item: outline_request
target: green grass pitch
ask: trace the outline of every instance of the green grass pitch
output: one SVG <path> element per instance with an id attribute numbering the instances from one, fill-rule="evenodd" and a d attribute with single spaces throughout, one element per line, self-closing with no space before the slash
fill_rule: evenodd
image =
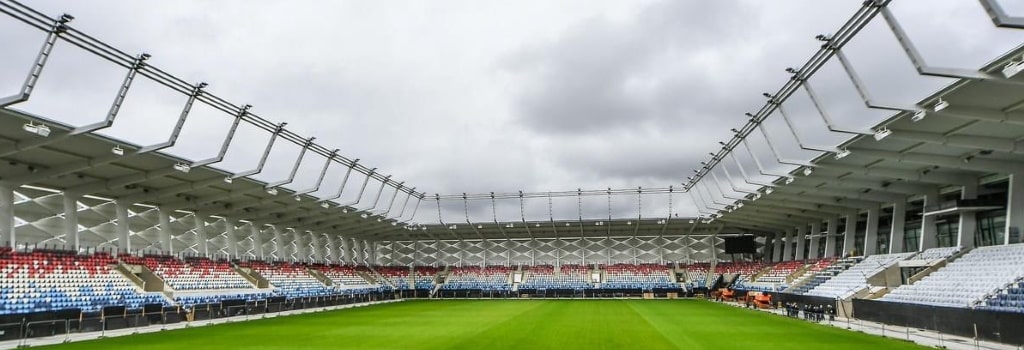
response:
<path id="1" fill-rule="evenodd" d="M 87 341 L 53 346 L 57 349 L 172 349 L 176 350 L 219 349 L 472 349 L 745 349 L 755 350 L 778 349 L 874 349 L 923 349 L 914 344 L 811 323 L 799 320 L 697 300 L 459 300 L 455 301 L 411 301 L 375 306 L 248 321 Z"/>

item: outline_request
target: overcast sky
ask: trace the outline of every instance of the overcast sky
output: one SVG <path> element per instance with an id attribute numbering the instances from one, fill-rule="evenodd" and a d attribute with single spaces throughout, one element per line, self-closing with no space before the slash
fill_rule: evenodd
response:
<path id="1" fill-rule="evenodd" d="M 74 27 L 127 52 L 153 54 L 150 63 L 189 81 L 210 83 L 209 91 L 238 104 L 253 103 L 253 112 L 274 122 L 288 122 L 289 128 L 366 165 L 429 194 L 441 194 L 678 186 L 744 121 L 743 112 L 754 111 L 764 103 L 761 92 L 777 90 L 788 78 L 783 68 L 802 65 L 820 45 L 813 36 L 834 31 L 861 6 L 861 1 L 816 0 L 754 1 L 573 0 L 567 1 L 124 1 L 92 1 L 29 1 L 25 3 L 53 16 L 66 12 L 75 15 Z M 899 0 L 890 5 L 931 65 L 976 68 L 1022 42 L 1020 31 L 995 29 L 975 0 Z M 17 108 L 74 125 L 101 120 L 126 72 L 69 46 L 58 46 L 32 100 Z M 949 80 L 918 77 L 879 17 L 846 50 L 879 101 L 909 104 L 948 84 Z M 143 146 L 165 139 L 186 98 L 142 80 L 135 85 L 115 126 L 102 133 Z M 846 127 L 866 129 L 890 115 L 864 109 L 838 63 L 831 63 L 812 80 L 834 117 Z M 43 33 L 6 19 L 0 21 L 0 55 L 0 96 L 16 90 L 43 38 Z M 169 152 L 192 160 L 213 156 L 232 118 L 200 105 L 191 115 L 179 144 Z M 585 198 L 584 217 L 624 217 L 668 215 L 668 196 L 651 194 L 638 203 L 637 196 Z M 847 136 L 829 134 L 804 93 L 785 105 L 809 143 L 835 145 Z M 243 126 L 221 168 L 234 172 L 252 169 L 267 140 L 267 134 Z M 256 178 L 270 182 L 286 178 L 298 146 L 274 147 L 269 169 Z M 800 151 L 776 116 L 766 126 L 788 157 L 808 159 L 816 153 Z M 307 156 L 293 188 L 311 187 L 324 159 Z M 576 198 L 555 200 L 555 219 L 577 217 Z M 526 202 L 527 219 L 548 219 L 546 199 Z M 499 203 L 498 220 L 518 220 L 520 208 L 517 200 Z M 688 217 L 697 213 L 687 195 L 675 195 L 672 212 Z M 343 169 L 331 167 L 320 195 L 336 191 Z M 443 215 L 448 221 L 464 219 L 462 202 L 447 202 Z M 490 202 L 471 204 L 473 220 L 491 220 Z M 436 221 L 437 207 L 431 201 L 421 206 L 416 222 Z M 760 135 L 750 138 L 762 162 L 775 164 Z M 353 200 L 361 178 L 352 178 L 341 201 Z M 1022 2 L 1002 1 L 1009 13 L 1024 14 Z M 376 187 L 371 184 L 360 206 L 372 201 Z M 741 162 L 754 169 L 750 156 L 741 151 Z"/>

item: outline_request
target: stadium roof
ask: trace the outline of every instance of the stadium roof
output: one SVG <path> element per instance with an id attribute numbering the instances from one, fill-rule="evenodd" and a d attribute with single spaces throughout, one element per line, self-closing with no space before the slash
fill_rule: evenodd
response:
<path id="1" fill-rule="evenodd" d="M 795 71 L 793 80 L 773 95 L 759 112 L 684 186 L 696 201 L 702 217 L 619 218 L 564 220 L 553 217 L 545 221 L 527 220 L 525 216 L 463 221 L 424 225 L 409 222 L 420 210 L 441 210 L 434 198 L 296 134 L 277 130 L 281 137 L 327 159 L 315 188 L 294 190 L 289 188 L 304 157 L 300 154 L 289 177 L 270 184 L 247 177 L 255 172 L 235 174 L 215 168 L 216 160 L 192 162 L 159 152 L 168 144 L 140 146 L 98 135 L 87 127 L 71 127 L 60 122 L 16 110 L 17 96 L 6 100 L 0 113 L 0 159 L 0 182 L 6 185 L 29 185 L 180 210 L 311 231 L 337 231 L 351 237 L 375 240 L 573 237 L 606 236 L 612 237 L 783 231 L 811 220 L 822 220 L 858 210 L 868 210 L 977 181 L 999 179 L 1024 170 L 1021 142 L 1024 138 L 1024 74 L 1004 74 L 1004 69 L 1021 60 L 1024 50 L 1018 47 L 978 69 L 937 69 L 915 61 L 920 74 L 958 79 L 946 88 L 909 106 L 875 106 L 866 91 L 861 90 L 866 107 L 892 111 L 894 116 L 870 129 L 844 130 L 830 124 L 831 132 L 850 135 L 849 140 L 833 148 L 801 145 L 820 153 L 811 161 L 792 161 L 776 152 L 776 160 L 765 161 L 789 166 L 791 171 L 779 174 L 772 166 L 752 168 L 735 159 L 746 149 L 745 140 L 770 115 L 778 119 L 786 97 L 811 86 L 807 79 L 814 73 L 817 57 Z M 229 104 L 145 63 L 139 56 L 130 56 L 38 13 L 17 13 L 17 7 L 2 3 L 2 10 L 76 45 L 83 45 L 125 68 L 165 82 L 173 89 L 238 115 L 238 119 L 272 130 L 278 125 L 247 113 L 246 107 Z M 331 161 L 349 168 L 352 178 L 346 191 L 368 191 L 371 203 L 335 203 L 336 198 L 314 197 Z M 833 37 L 824 39 L 826 60 L 840 51 L 843 35 L 855 36 L 858 26 L 884 10 L 884 2 L 868 3 Z M 1020 28 L 1020 20 L 1003 15 L 992 18 L 995 25 Z M 380 188 L 367 187 L 365 179 L 380 180 Z M 400 189 L 382 197 L 384 186 Z M 516 194 L 497 194 L 505 198 L 515 198 Z"/>

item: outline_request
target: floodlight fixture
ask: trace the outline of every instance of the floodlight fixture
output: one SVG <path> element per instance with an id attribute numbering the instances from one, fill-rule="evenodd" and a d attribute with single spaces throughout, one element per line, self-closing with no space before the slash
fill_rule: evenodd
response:
<path id="1" fill-rule="evenodd" d="M 691 219 L 689 221 L 690 224 L 694 224 L 695 222 L 695 220 Z"/>
<path id="2" fill-rule="evenodd" d="M 948 102 L 941 98 L 939 98 L 938 102 L 934 105 L 933 109 L 936 113 L 945 109 L 950 106 L 949 102 Z"/>
<path id="3" fill-rule="evenodd" d="M 814 168 L 807 166 L 805 166 L 804 169 L 803 174 L 804 172 L 804 176 L 811 176 L 812 173 L 814 173 Z"/>
<path id="4" fill-rule="evenodd" d="M 276 195 L 278 194 L 278 190 L 275 188 L 268 188 L 265 190 L 267 194 L 272 195 Z"/>
<path id="5" fill-rule="evenodd" d="M 183 173 L 187 173 L 191 170 L 191 166 L 185 163 L 179 162 L 173 165 L 173 169 Z"/>
<path id="6" fill-rule="evenodd" d="M 923 119 L 927 116 L 927 112 L 923 110 L 917 110 L 911 118 L 912 123 L 913 122 L 917 122 Z"/>
<path id="7" fill-rule="evenodd" d="M 631 221 L 626 221 L 628 222 L 625 224 L 630 225 L 633 223 Z"/>
<path id="8" fill-rule="evenodd" d="M 566 227 L 570 226 L 570 223 L 567 222 L 566 224 L 565 222 L 565 226 L 568 226 Z"/>
<path id="9" fill-rule="evenodd" d="M 69 14 L 65 13 L 66 14 L 62 14 L 58 20 L 59 23 L 64 24 L 65 24 L 75 19 L 75 17 Z"/>
<path id="10" fill-rule="evenodd" d="M 767 98 L 773 98 L 773 95 L 767 92 L 763 92 L 765 93 L 762 93 L 762 97 L 763 96 Z"/>
<path id="11" fill-rule="evenodd" d="M 139 55 L 139 60 L 140 60 L 144 61 L 150 59 L 152 56 L 150 54 L 146 53 L 143 53 Z"/>
<path id="12" fill-rule="evenodd" d="M 23 129 L 27 132 L 35 134 L 39 136 L 46 137 L 51 133 L 50 129 L 47 125 L 43 124 L 36 124 L 30 121 L 29 123 L 23 125 Z"/>
<path id="13" fill-rule="evenodd" d="M 208 85 L 209 87 L 208 83 L 204 82 L 201 82 L 196 86 L 200 89 L 206 88 Z"/>
<path id="14" fill-rule="evenodd" d="M 347 208 L 343 208 L 342 212 L 344 213 L 348 213 L 348 209 Z"/>
<path id="15" fill-rule="evenodd" d="M 744 205 L 744 203 L 742 202 L 737 202 L 736 204 L 736 208 L 742 208 Z"/>
<path id="16" fill-rule="evenodd" d="M 1024 58 L 1019 59 L 1011 61 L 1003 68 L 1002 73 L 1004 77 L 1008 79 L 1016 75 L 1021 72 L 1024 68 Z"/>
<path id="17" fill-rule="evenodd" d="M 294 195 L 294 200 L 298 202 L 299 201 L 301 201 L 301 197 L 297 195 L 295 197 Z"/>
<path id="18" fill-rule="evenodd" d="M 836 153 L 834 157 L 836 160 L 841 159 L 846 157 L 850 155 L 852 152 L 847 149 L 844 148 Z"/>
<path id="19" fill-rule="evenodd" d="M 749 112 L 747 112 L 743 114 L 752 119 L 756 118 L 755 117 L 755 115 Z"/>
<path id="20" fill-rule="evenodd" d="M 874 136 L 875 141 L 879 141 L 889 136 L 893 133 L 892 130 L 891 130 L 886 127 L 883 127 L 875 131 Z"/>
<path id="21" fill-rule="evenodd" d="M 796 69 L 791 67 L 787 67 L 785 70 L 786 72 L 792 74 L 796 74 L 800 72 Z"/>
<path id="22" fill-rule="evenodd" d="M 111 153 L 112 153 L 115 155 L 121 156 L 124 155 L 124 149 L 117 145 L 116 145 L 111 149 Z"/>
<path id="23" fill-rule="evenodd" d="M 764 192 L 766 196 L 767 195 L 772 194 L 774 192 L 774 188 L 772 187 L 767 187 Z"/>
<path id="24" fill-rule="evenodd" d="M 816 38 L 814 39 L 825 42 L 830 41 L 831 41 L 832 37 L 831 34 L 820 34 L 814 37 Z"/>
<path id="25" fill-rule="evenodd" d="M 361 218 L 366 219 L 370 216 L 369 215 L 365 213 L 362 213 L 360 216 Z"/>
<path id="26" fill-rule="evenodd" d="M 226 176 L 223 181 L 226 183 L 230 184 L 233 183 L 233 177 L 229 176 Z"/>
<path id="27" fill-rule="evenodd" d="M 483 226 L 480 224 L 478 224 L 477 229 L 483 229 Z"/>
<path id="28" fill-rule="evenodd" d="M 397 226 L 397 222 L 391 222 L 392 227 L 393 226 Z"/>
<path id="29" fill-rule="evenodd" d="M 325 209 L 329 209 L 330 207 L 330 203 L 325 201 L 326 202 L 322 202 L 320 206 Z"/>
<path id="30" fill-rule="evenodd" d="M 383 221 L 381 217 L 380 219 L 378 216 L 377 221 L 378 222 L 382 222 Z"/>
<path id="31" fill-rule="evenodd" d="M 785 181 L 785 185 L 786 183 L 787 185 L 793 183 L 795 180 L 795 178 L 791 177 L 787 177 Z"/>

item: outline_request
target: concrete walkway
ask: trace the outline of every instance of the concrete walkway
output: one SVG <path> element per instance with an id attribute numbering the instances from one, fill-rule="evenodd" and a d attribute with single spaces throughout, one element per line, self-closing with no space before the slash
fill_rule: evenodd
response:
<path id="1" fill-rule="evenodd" d="M 271 318 L 318 312 L 344 309 L 404 301 L 400 299 L 396 300 L 386 300 L 326 307 L 284 311 L 279 313 L 272 313 L 249 316 L 237 316 L 192 322 L 182 322 L 165 325 L 153 325 L 144 327 L 120 329 L 111 331 L 65 334 L 61 335 L 0 342 L 0 349 L 13 349 L 21 347 L 30 347 L 74 342 L 143 333 L 148 333 L 192 327 L 196 327 L 246 321 L 250 319 Z"/>

